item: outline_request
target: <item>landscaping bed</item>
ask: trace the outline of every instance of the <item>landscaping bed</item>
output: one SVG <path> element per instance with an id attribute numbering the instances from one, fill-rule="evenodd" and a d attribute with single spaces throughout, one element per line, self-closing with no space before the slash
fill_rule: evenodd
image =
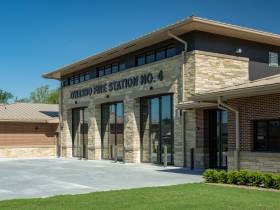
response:
<path id="1" fill-rule="evenodd" d="M 227 172 L 223 170 L 219 170 L 209 169 L 203 173 L 203 176 L 206 182 L 211 183 L 219 183 L 228 184 L 239 185 L 252 186 L 262 188 L 269 188 L 273 189 L 280 190 L 280 176 L 278 175 L 267 173 L 256 172 L 246 171 L 248 170 L 233 171 Z"/>

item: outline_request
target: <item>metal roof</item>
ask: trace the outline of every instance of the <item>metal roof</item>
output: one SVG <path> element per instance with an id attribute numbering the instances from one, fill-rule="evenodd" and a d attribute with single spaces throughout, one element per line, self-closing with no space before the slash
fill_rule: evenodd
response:
<path id="1" fill-rule="evenodd" d="M 137 50 L 163 41 L 172 38 L 167 34 L 170 32 L 175 35 L 179 35 L 196 30 L 216 34 L 248 40 L 277 46 L 280 46 L 280 35 L 253 29 L 248 28 L 220 22 L 202 18 L 192 16 L 175 23 L 159 29 L 132 40 L 124 44 L 119 45 L 115 47 L 96 54 L 84 59 L 50 72 L 42 75 L 46 78 L 59 79 L 63 76 L 97 64 L 132 52 Z"/>
<path id="2" fill-rule="evenodd" d="M 59 108 L 58 104 L 44 104 L 22 103 L 14 103 L 12 104 L 0 104 L 0 122 L 32 122 L 53 123 L 58 123 L 58 112 Z"/>

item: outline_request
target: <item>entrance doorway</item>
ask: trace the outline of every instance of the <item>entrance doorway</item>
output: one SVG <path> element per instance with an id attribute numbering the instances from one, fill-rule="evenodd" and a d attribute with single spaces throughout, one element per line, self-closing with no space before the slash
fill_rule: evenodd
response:
<path id="1" fill-rule="evenodd" d="M 117 103 L 103 104 L 101 107 L 101 124 L 102 153 L 102 159 L 115 159 L 120 160 L 118 161 L 124 160 L 124 134 L 123 136 L 124 130 L 124 122 L 123 103 L 121 102 L 115 102 Z"/>
<path id="2" fill-rule="evenodd" d="M 72 156 L 75 157 L 83 158 L 87 158 L 87 154 L 88 136 L 88 118 L 89 120 L 88 108 L 75 108 L 77 109 L 72 109 Z"/>
<path id="3" fill-rule="evenodd" d="M 158 164 L 162 164 L 164 160 L 164 148 L 167 147 L 167 161 L 169 165 L 173 164 L 173 128 L 172 99 L 172 95 L 164 95 L 160 96 L 145 98 L 141 98 L 140 107 L 140 117 L 141 124 L 140 128 L 141 146 L 141 162 L 150 162 Z"/>
<path id="4" fill-rule="evenodd" d="M 227 162 L 228 140 L 228 115 L 227 111 L 219 110 L 208 110 L 209 122 L 208 124 L 209 128 L 209 168 L 227 169 Z"/>

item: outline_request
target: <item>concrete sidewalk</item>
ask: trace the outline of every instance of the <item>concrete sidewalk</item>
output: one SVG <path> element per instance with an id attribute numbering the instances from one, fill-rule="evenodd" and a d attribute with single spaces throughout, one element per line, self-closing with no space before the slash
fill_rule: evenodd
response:
<path id="1" fill-rule="evenodd" d="M 44 197 L 62 194 L 74 194 L 98 191 L 103 191 L 135 188 L 157 186 L 162 186 L 186 183 L 202 182 L 203 179 L 200 172 L 193 172 L 186 169 L 175 167 L 169 167 L 165 168 L 149 164 L 131 164 L 113 163 L 109 161 L 79 160 L 73 159 L 20 159 L 8 160 L 0 159 L 0 200 L 20 198 Z"/>

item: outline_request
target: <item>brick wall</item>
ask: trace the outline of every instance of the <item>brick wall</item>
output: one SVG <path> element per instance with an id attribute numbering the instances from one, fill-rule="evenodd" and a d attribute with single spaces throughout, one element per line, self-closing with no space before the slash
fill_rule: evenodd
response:
<path id="1" fill-rule="evenodd" d="M 228 104 L 238 109 L 240 113 L 240 147 L 241 151 L 252 151 L 253 147 L 253 121 L 255 120 L 280 118 L 280 94 L 272 94 L 270 95 L 258 96 L 242 98 L 229 100 Z M 234 150 L 235 146 L 235 117 L 233 112 L 229 112 L 228 120 L 228 127 L 229 137 L 228 135 L 229 150 Z"/>

